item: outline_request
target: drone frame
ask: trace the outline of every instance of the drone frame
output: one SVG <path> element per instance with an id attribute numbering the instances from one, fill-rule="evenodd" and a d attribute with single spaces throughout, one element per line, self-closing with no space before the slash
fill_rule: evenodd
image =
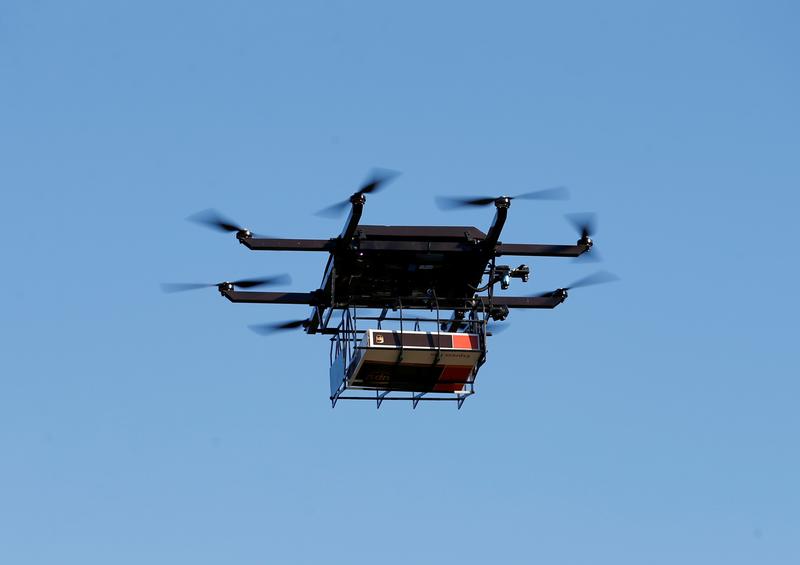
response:
<path id="1" fill-rule="evenodd" d="M 334 334 L 337 330 L 329 325 L 333 310 L 352 308 L 396 308 L 400 302 L 404 308 L 430 309 L 432 292 L 440 308 L 462 313 L 488 301 L 488 306 L 496 312 L 506 312 L 510 309 L 551 309 L 563 302 L 568 295 L 564 288 L 544 296 L 499 296 L 492 292 L 499 271 L 508 272 L 508 267 L 496 266 L 496 258 L 503 256 L 577 257 L 590 250 L 594 242 L 585 234 L 573 245 L 502 243 L 499 239 L 507 218 L 511 201 L 510 197 L 499 197 L 494 202 L 496 213 L 487 234 L 473 227 L 437 226 L 381 226 L 359 225 L 366 200 L 365 194 L 357 193 L 350 198 L 351 209 L 340 236 L 328 239 L 255 238 L 249 230 L 240 230 L 235 234 L 240 243 L 253 251 L 295 251 L 328 252 L 329 258 L 320 288 L 310 292 L 261 292 L 236 290 L 231 283 L 221 283 L 218 287 L 222 295 L 234 303 L 289 304 L 307 305 L 314 307 L 305 326 L 306 333 Z M 361 263 L 378 262 L 397 272 L 397 264 L 407 269 L 405 278 L 414 279 L 418 269 L 445 270 L 456 268 L 461 275 L 466 274 L 470 280 L 460 280 L 440 271 L 440 281 L 447 289 L 422 288 L 431 281 L 430 275 L 405 286 L 411 292 L 403 293 L 395 289 L 376 288 L 369 277 L 352 292 L 353 280 L 364 273 L 353 266 L 354 258 Z M 475 291 L 486 273 L 490 278 L 488 297 L 479 297 Z M 441 266 L 425 264 L 432 258 Z"/>

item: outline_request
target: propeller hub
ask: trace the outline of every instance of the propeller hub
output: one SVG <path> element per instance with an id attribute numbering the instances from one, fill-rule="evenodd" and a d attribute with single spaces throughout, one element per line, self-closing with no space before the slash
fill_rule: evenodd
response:
<path id="1" fill-rule="evenodd" d="M 511 197 L 506 196 L 502 196 L 498 198 L 494 201 L 496 208 L 504 208 L 506 209 L 510 207 L 511 203 Z"/>
<path id="2" fill-rule="evenodd" d="M 250 230 L 246 229 L 242 228 L 244 229 L 239 229 L 236 234 L 237 239 L 241 240 L 242 239 L 247 239 L 251 238 L 253 234 Z"/>
<path id="3" fill-rule="evenodd" d="M 508 317 L 509 313 L 509 308 L 504 305 L 500 306 L 494 306 L 490 311 L 489 315 L 493 321 L 504 321 Z"/>
<path id="4" fill-rule="evenodd" d="M 584 247 L 590 248 L 592 247 L 593 243 L 592 239 L 587 235 L 583 235 L 577 242 L 577 245 L 582 246 L 586 246 Z"/>
<path id="5" fill-rule="evenodd" d="M 233 291 L 234 289 L 234 285 L 230 282 L 225 281 L 225 282 L 220 283 L 218 286 L 219 291 L 222 292 L 229 291 Z"/>
<path id="6" fill-rule="evenodd" d="M 365 194 L 361 192 L 357 192 L 350 197 L 350 202 L 354 204 L 365 204 L 366 200 L 366 198 Z"/>

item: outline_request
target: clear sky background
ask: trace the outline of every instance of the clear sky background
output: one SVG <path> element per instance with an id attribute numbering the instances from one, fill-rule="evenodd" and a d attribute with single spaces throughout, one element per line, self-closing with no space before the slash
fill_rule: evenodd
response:
<path id="1" fill-rule="evenodd" d="M 796 328 L 798 309 L 796 254 L 800 141 L 798 8 L 795 2 L 62 2 L 5 0 L 0 6 L 0 319 L 0 562 L 12 564 L 517 563 L 580 564 L 784 564 L 800 562 L 800 464 Z M 601 221 L 595 240 L 620 283 L 578 290 L 555 311 L 512 312 L 509 330 L 494 338 L 474 396 L 459 413 L 453 405 L 342 403 L 333 411 L 328 400 L 328 341 L 293 332 L 265 339 L 246 329 L 252 323 L 301 317 L 307 308 L 231 304 L 211 290 L 177 295 L 161 294 L 161 281 L 208 281 L 291 272 L 294 291 L 317 288 L 326 256 L 250 252 L 234 240 L 183 221 L 191 213 L 213 205 L 257 232 L 290 237 L 330 237 L 342 222 L 315 217 L 313 211 L 350 195 L 373 165 L 400 170 L 404 176 L 367 203 L 364 223 L 489 225 L 493 210 L 441 213 L 432 196 L 516 193 L 561 184 L 571 187 L 570 203 L 514 202 L 503 241 L 570 244 L 577 238 L 562 214 L 595 210 Z M 597 268 L 556 259 L 531 260 L 535 277 L 520 292 L 563 286 Z"/>

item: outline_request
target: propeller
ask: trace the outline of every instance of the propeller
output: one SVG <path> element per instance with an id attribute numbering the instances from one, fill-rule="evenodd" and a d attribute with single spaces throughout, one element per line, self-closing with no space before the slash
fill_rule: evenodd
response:
<path id="1" fill-rule="evenodd" d="M 253 235 L 248 229 L 241 226 L 234 221 L 221 214 L 218 210 L 211 208 L 196 213 L 186 218 L 187 220 L 204 226 L 217 231 L 228 232 L 236 232 L 237 236 L 246 237 L 250 237 Z"/>
<path id="2" fill-rule="evenodd" d="M 487 323 L 486 331 L 487 329 L 487 334 L 495 335 L 503 332 L 507 330 L 510 326 L 510 322 L 497 322 L 491 321 Z"/>
<path id="3" fill-rule="evenodd" d="M 225 217 L 217 210 L 211 208 L 196 213 L 186 218 L 188 220 L 219 231 L 230 232 L 236 232 L 244 229 L 231 220 Z"/>
<path id="4" fill-rule="evenodd" d="M 383 189 L 387 183 L 401 174 L 387 169 L 373 169 L 369 177 L 359 189 L 350 198 L 334 204 L 316 212 L 316 215 L 326 217 L 336 217 L 341 216 L 354 199 L 358 199 L 363 195 L 377 192 Z"/>
<path id="5" fill-rule="evenodd" d="M 508 329 L 510 322 L 489 320 L 486 325 L 486 329 L 487 333 L 492 334 L 500 333 Z M 457 327 L 457 331 L 465 331 L 470 327 L 470 320 L 461 320 Z M 446 331 L 452 321 L 442 322 L 441 327 L 442 331 Z"/>
<path id="6" fill-rule="evenodd" d="M 601 256 L 597 249 L 595 248 L 591 238 L 597 230 L 597 218 L 595 213 L 575 213 L 565 215 L 566 218 L 580 235 L 580 239 L 577 241 L 578 245 L 589 245 L 589 249 L 574 260 L 577 262 L 597 262 L 601 260 Z"/>
<path id="7" fill-rule="evenodd" d="M 577 280 L 570 285 L 556 290 L 534 295 L 531 296 L 536 297 L 548 297 L 557 296 L 562 295 L 565 299 L 568 291 L 577 288 L 590 286 L 612 282 L 620 280 L 619 277 L 607 271 L 599 271 Z"/>
<path id="8" fill-rule="evenodd" d="M 595 213 L 574 213 L 565 215 L 567 219 L 575 228 L 581 236 L 581 238 L 590 238 L 596 231 L 597 218 Z"/>
<path id="9" fill-rule="evenodd" d="M 267 336 L 280 331 L 295 329 L 306 326 L 308 322 L 307 318 L 300 320 L 296 320 L 274 323 L 256 324 L 248 326 L 252 331 L 260 335 Z"/>
<path id="10" fill-rule="evenodd" d="M 291 277 L 287 274 L 276 275 L 276 276 L 251 279 L 243 279 L 235 281 L 226 281 L 219 283 L 161 283 L 162 290 L 167 293 L 173 293 L 212 287 L 218 287 L 222 285 L 228 284 L 234 287 L 247 289 L 261 286 L 282 285 L 291 283 Z"/>
<path id="11" fill-rule="evenodd" d="M 487 206 L 492 204 L 500 198 L 504 198 L 503 196 L 497 197 L 479 197 L 475 198 L 459 197 L 447 197 L 441 196 L 436 198 L 437 204 L 440 208 L 446 210 L 469 207 L 483 206 Z M 567 200 L 569 197 L 569 191 L 564 187 L 559 186 L 552 188 L 524 193 L 514 196 L 504 197 L 510 200 L 516 199 L 529 200 Z"/>

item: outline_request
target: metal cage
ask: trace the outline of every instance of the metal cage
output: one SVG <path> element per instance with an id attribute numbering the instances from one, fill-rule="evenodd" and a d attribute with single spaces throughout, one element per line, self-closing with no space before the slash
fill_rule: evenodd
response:
<path id="1" fill-rule="evenodd" d="M 485 361 L 487 350 L 487 323 L 490 312 L 480 303 L 465 316 L 459 317 L 455 312 L 445 311 L 448 315 L 444 317 L 434 294 L 429 315 L 423 314 L 419 310 L 405 309 L 400 299 L 394 309 L 384 308 L 378 313 L 374 310 L 351 307 L 341 309 L 341 318 L 330 340 L 330 399 L 333 407 L 341 400 L 372 400 L 378 409 L 385 400 L 408 400 L 414 409 L 421 401 L 454 401 L 459 409 L 467 398 L 475 393 L 475 381 L 479 370 Z M 477 349 L 470 349 L 477 359 L 466 374 L 443 381 L 435 381 L 434 377 L 444 372 L 443 358 L 453 347 L 445 349 L 448 337 L 458 333 L 476 337 Z M 368 352 L 379 350 L 383 356 L 390 354 L 395 357 L 387 369 L 390 374 L 386 383 L 355 387 L 351 385 L 359 361 Z M 425 334 L 431 346 L 422 349 L 433 356 L 429 366 L 406 365 L 407 357 L 412 353 L 410 337 Z M 365 337 L 371 331 L 390 331 L 396 338 L 391 352 L 371 344 Z M 405 381 L 403 386 L 397 386 L 394 377 L 399 373 L 418 373 L 422 383 L 446 383 L 433 386 L 413 386 L 415 380 Z M 453 390 L 441 390 L 442 385 Z M 444 332 L 452 328 L 455 332 Z"/>

